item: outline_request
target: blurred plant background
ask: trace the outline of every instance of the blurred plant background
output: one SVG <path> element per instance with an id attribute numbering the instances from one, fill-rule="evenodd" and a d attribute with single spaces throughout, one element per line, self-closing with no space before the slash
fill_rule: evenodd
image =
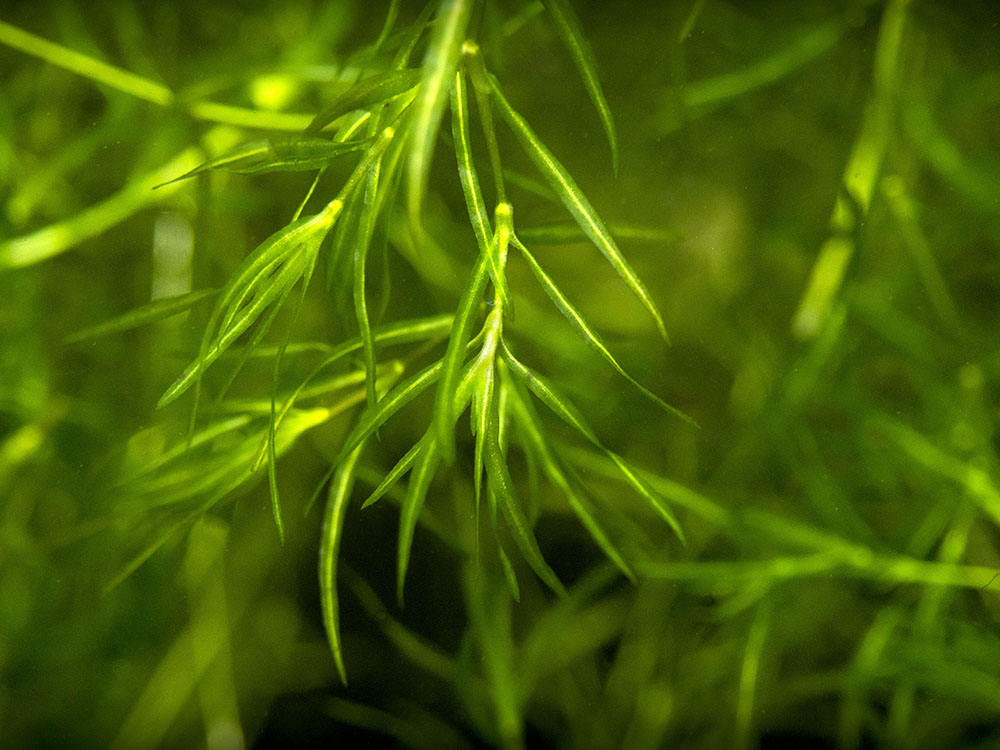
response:
<path id="1" fill-rule="evenodd" d="M 261 131 L 300 131 L 327 104 L 380 33 L 390 3 L 335 0 L 265 2 L 6 2 L 0 26 L 0 747 L 309 747 L 341 742 L 379 747 L 984 748 L 1000 747 L 1000 475 L 997 467 L 1000 355 L 1000 6 L 990 0 L 573 2 L 593 49 L 620 141 L 618 177 L 586 89 L 539 2 L 487 2 L 479 41 L 511 100 L 578 181 L 661 306 L 673 344 L 665 348 L 648 318 L 590 245 L 560 227 L 567 214 L 540 189 L 528 159 L 510 164 L 523 238 L 640 382 L 699 421 L 696 429 L 648 406 L 556 315 L 513 253 L 508 273 L 519 306 L 512 330 L 523 335 L 534 362 L 580 405 L 608 446 L 649 472 L 646 479 L 675 506 L 687 543 L 656 523 L 613 477 L 614 466 L 567 446 L 565 456 L 598 502 L 622 510 L 618 535 L 644 549 L 634 584 L 615 572 L 554 491 L 536 487 L 538 468 L 514 454 L 510 470 L 534 501 L 540 547 L 570 592 L 558 599 L 525 573 L 517 603 L 500 581 L 476 579 L 454 507 L 471 493 L 471 478 L 459 471 L 437 477 L 415 538 L 405 608 L 394 604 L 397 501 L 347 509 L 339 586 L 348 687 L 341 687 L 324 633 L 315 571 L 321 512 L 307 506 L 361 405 L 306 433 L 277 465 L 287 529 L 279 544 L 265 480 L 225 474 L 227 459 L 247 449 L 238 431 L 179 482 L 190 489 L 202 475 L 217 477 L 215 505 L 160 506 L 127 483 L 185 431 L 183 410 L 162 415 L 155 402 L 196 352 L 205 310 L 102 336 L 69 337 L 155 299 L 220 285 L 252 248 L 288 222 L 311 184 L 311 174 L 217 175 L 151 189 Z M 437 253 L 415 252 L 389 228 L 384 321 L 451 312 L 476 251 L 448 152 L 438 149 L 425 208 Z M 318 272 L 292 338 L 336 343 L 355 333 Z M 359 492 L 370 493 L 427 421 L 418 404 L 412 422 L 385 429 L 358 467 Z M 249 361 L 246 378 L 267 390 L 271 366 Z M 424 4 L 402 2 L 399 18 L 411 23 Z M 103 62 L 136 77 L 102 79 Z"/>

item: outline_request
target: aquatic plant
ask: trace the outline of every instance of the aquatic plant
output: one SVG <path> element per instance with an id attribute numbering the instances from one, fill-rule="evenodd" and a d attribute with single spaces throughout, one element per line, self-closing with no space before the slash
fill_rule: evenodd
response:
<path id="1" fill-rule="evenodd" d="M 0 487 L 9 650 L 0 651 L 0 722 L 48 687 L 82 701 L 77 681 L 30 676 L 60 663 L 55 612 L 75 611 L 70 650 L 84 655 L 108 705 L 50 728 L 60 709 L 37 696 L 10 723 L 15 741 L 125 747 L 362 738 L 375 730 L 409 746 L 761 746 L 791 736 L 850 747 L 866 744 L 930 747 L 994 740 L 999 656 L 985 627 L 996 605 L 994 273 L 980 248 L 997 243 L 990 138 L 975 123 L 989 109 L 988 43 L 955 47 L 977 10 L 953 14 L 902 0 L 780 11 L 698 1 L 678 8 L 440 0 L 375 10 L 360 2 L 290 3 L 285 10 L 142 9 L 124 1 L 109 15 L 84 18 L 72 4 L 0 18 L 0 42 L 11 62 L 0 166 L 5 201 L 0 283 L 10 299 Z"/>

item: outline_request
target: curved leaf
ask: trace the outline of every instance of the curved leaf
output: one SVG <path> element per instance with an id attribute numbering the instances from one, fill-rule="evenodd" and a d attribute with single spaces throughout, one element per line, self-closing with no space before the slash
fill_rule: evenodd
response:
<path id="1" fill-rule="evenodd" d="M 412 69 L 403 69 L 374 75 L 357 82 L 320 112 L 316 116 L 306 130 L 307 134 L 318 133 L 326 126 L 343 115 L 358 109 L 370 109 L 379 104 L 408 91 L 420 83 L 422 74 L 420 70 Z"/>
<path id="2" fill-rule="evenodd" d="M 441 459 L 432 431 L 428 431 L 421 441 L 422 448 L 415 468 L 411 477 L 406 496 L 403 503 L 399 526 L 397 560 L 397 593 L 398 601 L 402 606 L 404 586 L 417 520 L 435 471 Z"/>
<path id="3" fill-rule="evenodd" d="M 503 94 L 495 77 L 489 75 L 494 97 L 502 114 L 527 153 L 584 232 L 601 252 L 630 289 L 642 303 L 653 318 L 661 337 L 666 341 L 670 341 L 662 317 L 644 284 L 624 257 L 602 221 L 586 197 L 563 166 L 540 140 L 522 116 L 514 110 Z"/>
<path id="4" fill-rule="evenodd" d="M 353 487 L 355 469 L 363 447 L 359 446 L 338 468 L 331 484 L 324 516 L 320 545 L 319 578 L 323 619 L 331 651 L 343 684 L 347 684 L 346 669 L 344 663 L 339 628 L 339 600 L 336 587 L 337 569 L 344 518 Z"/>
<path id="5" fill-rule="evenodd" d="M 468 122 L 469 117 L 465 78 L 460 70 L 456 75 L 451 97 L 453 135 L 460 179 L 465 198 L 470 221 L 481 253 L 486 255 L 490 264 L 490 274 L 499 299 L 507 310 L 512 310 L 511 296 L 507 285 L 504 270 L 499 257 L 497 244 L 493 240 L 487 212 L 474 162 L 472 156 Z"/>
<path id="6" fill-rule="evenodd" d="M 189 310 L 204 299 L 217 293 L 218 289 L 203 289 L 179 295 L 157 299 L 105 322 L 78 332 L 66 337 L 62 343 L 69 344 L 125 331 L 165 319 Z"/>
<path id="7" fill-rule="evenodd" d="M 618 173 L 618 148 L 616 131 L 613 117 L 598 79 L 596 61 L 588 41 L 582 29 L 580 22 L 568 0 L 542 0 L 543 5 L 553 20 L 557 33 L 567 48 L 583 80 L 586 90 L 598 113 L 607 137 L 611 151 L 614 173 Z"/>
<path id="8" fill-rule="evenodd" d="M 665 411 L 692 425 L 697 426 L 692 418 L 664 401 L 642 385 L 622 367 L 608 349 L 599 336 L 589 325 L 578 310 L 573 306 L 524 245 L 513 235 L 510 240 L 519 249 L 539 283 L 552 301 L 562 314 L 586 341 L 623 377 L 646 397 Z"/>
<path id="9" fill-rule="evenodd" d="M 474 0 L 440 0 L 433 31 L 423 63 L 420 90 L 414 103 L 414 108 L 408 167 L 408 203 L 411 226 L 418 227 L 421 223 L 419 219 L 435 142 L 448 93 L 453 81 Z"/>
<path id="10" fill-rule="evenodd" d="M 324 138 L 297 136 L 278 136 L 245 143 L 169 181 L 155 186 L 158 188 L 211 171 L 224 171 L 242 174 L 256 174 L 280 171 L 306 171 L 325 167 L 338 157 L 362 149 L 365 144 L 354 142 L 333 142 Z"/>

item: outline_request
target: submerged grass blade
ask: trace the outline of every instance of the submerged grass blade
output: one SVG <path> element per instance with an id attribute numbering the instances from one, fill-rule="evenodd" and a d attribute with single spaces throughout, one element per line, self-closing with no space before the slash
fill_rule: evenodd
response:
<path id="1" fill-rule="evenodd" d="M 496 493 L 498 503 L 507 520 L 512 534 L 524 558 L 543 582 L 556 593 L 561 596 L 565 595 L 565 588 L 544 558 L 525 514 L 515 493 L 513 481 L 499 443 L 498 426 L 498 417 L 494 414 L 490 419 L 484 448 L 486 469 L 492 490 Z"/>
<path id="2" fill-rule="evenodd" d="M 356 142 L 333 142 L 324 138 L 297 136 L 285 136 L 256 140 L 242 144 L 180 176 L 156 186 L 158 188 L 211 171 L 224 171 L 248 175 L 282 171 L 306 171 L 323 168 L 339 157 L 362 149 L 365 144 Z"/>
<path id="3" fill-rule="evenodd" d="M 402 475 L 406 473 L 413 465 L 423 448 L 423 441 L 419 441 L 413 445 L 379 483 L 362 505 L 362 509 L 366 508 L 378 501 L 389 492 Z"/>
<path id="4" fill-rule="evenodd" d="M 319 133 L 326 126 L 345 114 L 358 109 L 373 109 L 378 105 L 410 90 L 420 83 L 422 74 L 420 70 L 406 69 L 374 75 L 364 79 L 355 84 L 319 113 L 315 117 L 306 130 L 307 134 Z"/>
<path id="5" fill-rule="evenodd" d="M 463 57 L 466 62 L 473 84 L 473 89 L 476 97 L 482 130 L 486 144 L 496 192 L 496 202 L 499 204 L 507 201 L 503 170 L 499 144 L 496 134 L 491 97 L 491 91 L 484 62 L 478 45 L 471 41 L 466 41 L 463 46 Z"/>
<path id="6" fill-rule="evenodd" d="M 484 455 L 485 445 L 489 428 L 489 416 L 495 409 L 495 371 L 492 361 L 484 369 L 480 376 L 473 399 L 473 422 L 475 434 L 475 442 L 473 471 L 475 506 L 478 534 L 478 521 L 481 504 L 482 476 L 484 465 Z"/>
<path id="7" fill-rule="evenodd" d="M 397 597 L 401 607 L 403 603 L 404 585 L 417 521 L 435 471 L 440 461 L 440 456 L 433 433 L 428 431 L 421 441 L 422 447 L 418 461 L 413 471 L 403 504 L 399 525 L 397 560 Z"/>
<path id="8" fill-rule="evenodd" d="M 512 534 L 524 558 L 543 582 L 559 595 L 565 595 L 565 589 L 555 573 L 544 559 L 527 517 L 517 497 L 515 488 L 502 447 L 500 406 L 499 399 L 492 399 L 483 421 L 483 451 L 490 493 L 495 495 L 497 502 L 508 522 Z"/>
<path id="9" fill-rule="evenodd" d="M 449 342 L 442 363 L 441 379 L 437 391 L 433 416 L 438 446 L 446 463 L 452 463 L 455 455 L 453 430 L 456 419 L 453 399 L 458 385 L 465 356 L 466 346 L 471 334 L 471 330 L 489 277 L 489 264 L 487 256 L 480 254 L 470 280 L 456 310 Z"/>
<path id="10" fill-rule="evenodd" d="M 189 310 L 203 300 L 217 293 L 218 289 L 203 289 L 179 295 L 154 300 L 113 319 L 70 335 L 62 343 L 69 344 L 122 332 L 165 319 Z"/>
<path id="11" fill-rule="evenodd" d="M 307 266 L 301 261 L 288 263 L 281 271 L 274 273 L 268 270 L 294 254 L 299 255 L 315 252 L 336 219 L 337 212 L 325 210 L 319 214 L 293 223 L 278 231 L 266 240 L 248 257 L 227 286 L 212 315 L 198 356 L 160 398 L 156 408 L 162 408 L 183 394 L 220 355 L 256 320 L 266 307 L 295 282 Z M 218 331 L 213 334 L 215 326 L 225 312 L 225 317 Z M 241 307 L 241 302 L 256 292 L 249 303 Z M 258 292 L 260 286 L 266 287 Z"/>
<path id="12" fill-rule="evenodd" d="M 315 267 L 316 255 L 313 254 L 301 279 L 301 286 L 299 298 L 293 315 L 283 340 L 274 359 L 273 378 L 270 401 L 268 433 L 268 480 L 274 518 L 281 544 L 284 545 L 284 526 L 281 509 L 277 481 L 276 430 L 277 426 L 275 405 L 279 384 L 280 366 L 293 329 L 305 300 L 305 296 Z M 275 310 L 280 309 L 276 305 Z"/>
<path id="13" fill-rule="evenodd" d="M 683 531 L 675 515 L 658 492 L 654 489 L 620 456 L 606 447 L 599 439 L 576 406 L 561 394 L 557 390 L 547 379 L 531 370 L 513 356 L 505 344 L 502 344 L 502 356 L 510 371 L 555 414 L 608 456 L 615 464 L 626 481 L 674 530 L 680 539 L 684 541 Z"/>
<path id="14" fill-rule="evenodd" d="M 423 72 L 419 92 L 413 106 L 414 108 L 408 167 L 408 209 L 411 226 L 418 227 L 435 142 L 449 89 L 453 82 L 473 3 L 473 0 L 440 0 L 432 34 L 422 67 Z"/>
<path id="15" fill-rule="evenodd" d="M 340 634 L 339 600 L 336 586 L 338 560 L 346 509 L 353 487 L 355 470 L 364 446 L 358 446 L 338 468 L 331 483 L 323 523 L 320 547 L 319 576 L 323 619 L 330 648 L 342 683 L 347 684 L 346 668 L 344 664 Z"/>
<path id="16" fill-rule="evenodd" d="M 171 104 L 174 98 L 173 92 L 161 84 L 47 40 L 0 20 L 0 43 L 25 52 L 71 72 L 135 97 L 163 106 Z"/>
<path id="17" fill-rule="evenodd" d="M 375 407 L 367 410 L 361 417 L 348 437 L 335 463 L 342 459 L 349 452 L 374 433 L 393 415 L 424 391 L 438 379 L 442 369 L 442 362 L 438 361 L 394 387 L 379 400 Z"/>
<path id="18" fill-rule="evenodd" d="M 451 97 L 453 135 L 460 180 L 465 197 L 468 213 L 481 254 L 486 254 L 490 264 L 490 274 L 499 299 L 508 311 L 513 309 L 504 271 L 490 230 L 489 219 L 472 155 L 468 123 L 467 86 L 463 75 L 460 70 L 456 75 Z"/>
<path id="19" fill-rule="evenodd" d="M 386 345 L 421 341 L 445 335 L 450 327 L 452 319 L 450 314 L 431 318 L 406 321 L 376 329 L 374 334 L 375 344 Z M 357 337 L 337 346 L 304 378 L 288 398 L 277 417 L 279 423 L 303 393 L 307 393 L 306 388 L 320 372 L 362 348 L 361 337 Z M 392 371 L 392 377 L 397 377 L 402 372 L 397 368 Z"/>
<path id="20" fill-rule="evenodd" d="M 553 303 L 576 330 L 615 370 L 646 397 L 665 411 L 696 427 L 697 425 L 693 419 L 654 394 L 642 385 L 622 367 L 608 349 L 599 336 L 589 325 L 578 310 L 573 306 L 555 283 L 541 267 L 531 252 L 513 235 L 510 240 L 521 252 L 533 274 Z"/>
<path id="21" fill-rule="evenodd" d="M 370 407 L 376 403 L 375 381 L 376 375 L 376 362 L 375 345 L 369 318 L 366 295 L 366 262 L 374 230 L 378 205 L 377 200 L 381 162 L 376 162 L 371 168 L 366 186 L 359 224 L 358 235 L 355 240 L 355 246 L 353 268 L 353 290 L 355 314 L 362 344 L 366 373 L 367 398 Z"/>
<path id="22" fill-rule="evenodd" d="M 635 296 L 639 299 L 652 317 L 662 338 L 669 341 L 663 319 L 644 284 L 624 257 L 604 224 L 586 197 L 563 166 L 540 140 L 523 117 L 517 113 L 506 99 L 495 77 L 490 74 L 489 78 L 495 99 L 503 116 L 527 153 L 584 232 L 605 257 Z"/>
<path id="23" fill-rule="evenodd" d="M 159 400 L 158 409 L 170 403 L 187 390 L 194 381 L 199 383 L 203 371 L 256 320 L 271 303 L 280 298 L 275 310 L 280 306 L 288 290 L 314 263 L 320 246 L 358 185 L 392 142 L 395 130 L 387 127 L 380 134 L 360 161 L 334 200 L 315 216 L 294 222 L 275 233 L 251 254 L 228 285 L 209 322 L 199 355 Z M 215 324 L 225 310 L 225 319 L 212 340 Z M 289 262 L 279 271 L 270 271 L 287 258 Z M 197 405 L 192 414 L 192 421 L 197 411 Z"/>
<path id="24" fill-rule="evenodd" d="M 618 147 L 616 130 L 613 117 L 597 75 L 596 59 L 581 26 L 580 22 L 568 0 L 542 0 L 543 5 L 553 20 L 556 31 L 569 52 L 583 80 L 586 90 L 598 113 L 610 146 L 614 173 L 618 173 Z"/>
<path id="25" fill-rule="evenodd" d="M 565 473 L 558 463 L 543 426 L 528 397 L 522 390 L 522 386 L 507 373 L 505 364 L 502 359 L 499 365 L 514 417 L 527 441 L 526 449 L 536 457 L 549 480 L 564 494 L 570 507 L 601 550 L 632 582 L 636 581 L 635 573 L 594 515 L 571 485 Z"/>

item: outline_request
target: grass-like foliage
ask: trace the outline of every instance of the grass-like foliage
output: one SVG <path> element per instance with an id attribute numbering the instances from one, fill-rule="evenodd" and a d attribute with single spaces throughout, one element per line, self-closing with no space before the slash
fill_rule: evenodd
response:
<path id="1" fill-rule="evenodd" d="M 5 294 L 0 363 L 0 735 L 17 746 L 282 746 L 314 740 L 360 744 L 381 733 L 408 747 L 774 747 L 785 741 L 827 747 L 994 747 L 1000 740 L 1000 657 L 994 624 L 1000 603 L 1000 481 L 997 477 L 997 201 L 1000 165 L 986 120 L 997 104 L 994 44 L 982 33 L 991 14 L 969 2 L 950 10 L 905 0 L 756 4 L 698 0 L 687 4 L 472 0 L 288 3 L 266 10 L 188 3 L 150 7 L 124 0 L 106 13 L 67 3 L 0 10 L 0 288 Z M 65 665 L 83 663 L 88 687 Z"/>

